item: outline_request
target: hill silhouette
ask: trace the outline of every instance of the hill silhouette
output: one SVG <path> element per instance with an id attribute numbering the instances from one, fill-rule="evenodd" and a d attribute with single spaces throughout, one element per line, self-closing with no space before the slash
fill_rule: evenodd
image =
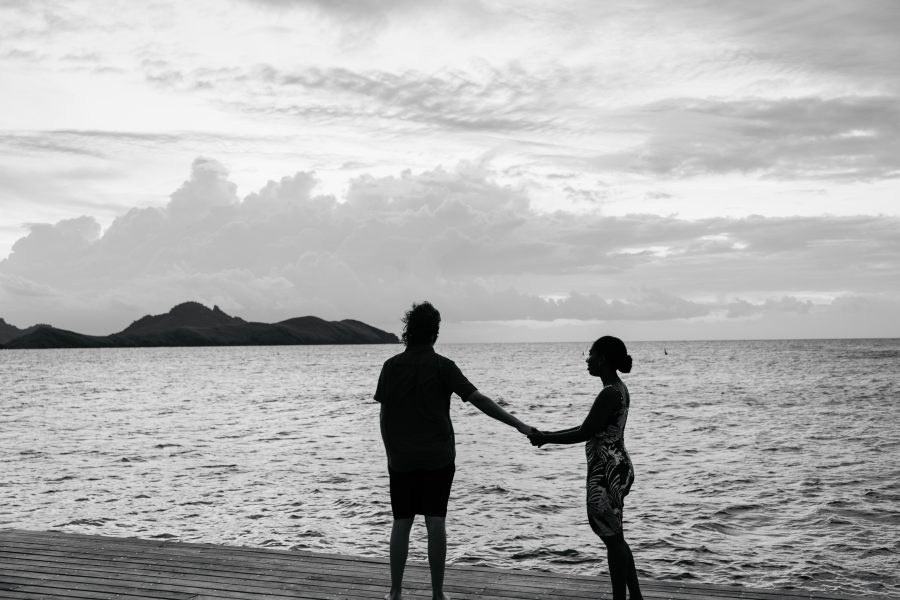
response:
<path id="1" fill-rule="evenodd" d="M 167 313 L 159 315 L 147 315 L 137 320 L 120 332 L 105 336 L 91 336 L 46 325 L 35 326 L 25 330 L 2 324 L 23 333 L 0 341 L 7 349 L 135 347 L 278 345 L 347 344 L 366 344 L 399 343 L 397 336 L 356 320 L 328 321 L 312 316 L 299 317 L 276 323 L 248 322 L 238 317 L 228 315 L 215 306 L 211 309 L 198 302 L 185 302 L 174 307 Z"/>
<path id="2" fill-rule="evenodd" d="M 9 341 L 15 338 L 35 330 L 40 326 L 37 325 L 25 329 L 21 329 L 10 324 L 6 323 L 4 319 L 0 318 L 0 345 L 4 345 Z"/>
<path id="3" fill-rule="evenodd" d="M 198 302 L 188 301 L 175 306 L 168 313 L 160 315 L 147 315 L 134 322 L 121 332 L 121 334 L 142 334 L 155 333 L 183 327 L 204 328 L 247 323 L 243 319 L 227 315 L 215 304 L 212 310 Z"/>

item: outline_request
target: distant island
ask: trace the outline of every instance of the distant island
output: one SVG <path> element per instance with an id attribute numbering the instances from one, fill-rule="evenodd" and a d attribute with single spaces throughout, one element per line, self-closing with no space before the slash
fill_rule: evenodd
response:
<path id="1" fill-rule="evenodd" d="M 91 336 L 42 324 L 23 329 L 10 325 L 0 318 L 0 348 L 14 349 L 85 348 L 205 346 L 296 345 L 351 344 L 387 344 L 400 343 L 396 335 L 355 320 L 328 321 L 312 316 L 305 316 L 274 323 L 251 322 L 226 314 L 216 306 L 211 309 L 198 302 L 186 302 L 173 307 L 167 314 L 143 316 L 120 332 L 104 336 Z"/>

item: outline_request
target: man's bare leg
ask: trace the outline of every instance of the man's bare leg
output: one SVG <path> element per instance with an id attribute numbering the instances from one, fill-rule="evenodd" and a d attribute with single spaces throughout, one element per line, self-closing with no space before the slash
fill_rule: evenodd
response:
<path id="1" fill-rule="evenodd" d="M 428 557 L 432 582 L 432 600 L 449 600 L 448 596 L 443 593 L 443 586 L 446 556 L 446 540 L 445 517 L 425 516 L 425 520 L 428 536 Z"/>
<path id="2" fill-rule="evenodd" d="M 402 582 L 407 560 L 410 533 L 415 517 L 409 518 L 394 519 L 390 539 L 390 558 L 391 586 L 390 593 L 385 596 L 386 600 L 400 600 L 402 596 Z"/>

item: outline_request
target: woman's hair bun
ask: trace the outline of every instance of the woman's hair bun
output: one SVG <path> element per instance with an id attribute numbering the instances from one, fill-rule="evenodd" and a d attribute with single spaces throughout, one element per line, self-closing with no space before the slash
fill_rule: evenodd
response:
<path id="1" fill-rule="evenodd" d="M 624 373 L 629 373 L 632 368 L 632 357 L 627 354 L 622 358 L 620 360 L 620 364 L 616 366 L 618 370 Z"/>

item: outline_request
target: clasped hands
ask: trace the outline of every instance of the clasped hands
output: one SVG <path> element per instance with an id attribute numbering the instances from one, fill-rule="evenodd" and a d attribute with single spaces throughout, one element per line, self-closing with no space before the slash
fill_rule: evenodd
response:
<path id="1" fill-rule="evenodd" d="M 547 443 L 546 434 L 534 427 L 523 424 L 517 428 L 519 432 L 527 436 L 532 445 L 536 447 L 540 447 Z"/>

